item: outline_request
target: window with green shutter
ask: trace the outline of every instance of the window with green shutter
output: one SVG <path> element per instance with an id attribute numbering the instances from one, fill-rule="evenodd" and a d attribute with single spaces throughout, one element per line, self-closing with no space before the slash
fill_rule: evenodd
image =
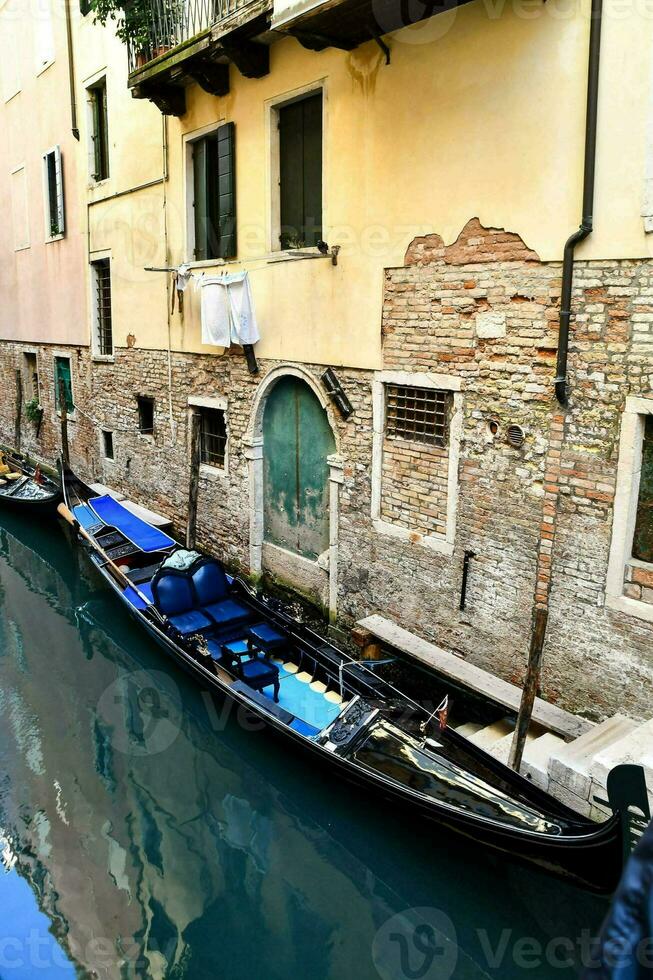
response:
<path id="1" fill-rule="evenodd" d="M 192 147 L 193 157 L 193 200 L 195 235 L 194 259 L 198 261 L 220 258 L 233 258 L 237 255 L 235 176 L 235 127 L 232 122 L 221 126 L 214 132 L 194 142 Z"/>
<path id="2" fill-rule="evenodd" d="M 281 107 L 278 111 L 280 183 L 280 243 L 282 248 L 313 246 L 322 239 L 322 161 L 323 117 L 322 92 Z"/>
<path id="3" fill-rule="evenodd" d="M 66 409 L 69 414 L 74 410 L 74 406 L 72 386 L 71 361 L 69 357 L 56 356 L 54 360 L 55 362 L 55 401 L 56 409 L 59 411 L 61 407 L 60 396 L 60 390 L 61 382 L 63 382 L 66 400 Z"/>
<path id="4" fill-rule="evenodd" d="M 91 113 L 91 135 L 93 155 L 92 178 L 96 181 L 104 180 L 109 177 L 109 154 L 108 131 L 107 97 L 106 78 L 103 78 L 88 89 L 88 94 Z"/>

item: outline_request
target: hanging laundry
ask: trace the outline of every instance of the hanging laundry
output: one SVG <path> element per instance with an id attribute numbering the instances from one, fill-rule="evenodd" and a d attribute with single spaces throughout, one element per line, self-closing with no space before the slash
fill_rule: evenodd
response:
<path id="1" fill-rule="evenodd" d="M 190 268 L 187 264 L 182 264 L 173 273 L 172 306 L 171 311 L 174 315 L 175 307 L 175 298 L 177 298 L 180 315 L 183 315 L 183 295 L 192 276 L 192 272 Z"/>
<path id="2" fill-rule="evenodd" d="M 216 346 L 228 347 L 233 343 L 240 345 L 254 345 L 260 338 L 254 308 L 248 272 L 240 272 L 215 276 L 203 275 L 198 282 L 201 292 L 202 343 Z"/>

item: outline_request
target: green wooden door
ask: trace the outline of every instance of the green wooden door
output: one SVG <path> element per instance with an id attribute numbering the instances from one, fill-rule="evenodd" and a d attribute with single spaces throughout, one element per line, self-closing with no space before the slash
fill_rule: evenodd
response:
<path id="1" fill-rule="evenodd" d="M 264 506 L 265 540 L 315 560 L 329 546 L 329 531 L 328 456 L 335 451 L 334 437 L 325 412 L 315 395 L 303 381 L 293 377 L 287 377 L 278 382 L 267 399 L 263 423 L 264 449 Z"/>

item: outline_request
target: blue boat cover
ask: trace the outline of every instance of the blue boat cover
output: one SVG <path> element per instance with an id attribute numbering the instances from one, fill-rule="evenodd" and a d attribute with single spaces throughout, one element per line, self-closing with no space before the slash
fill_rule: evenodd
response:
<path id="1" fill-rule="evenodd" d="M 112 497 L 106 495 L 90 499 L 89 505 L 102 522 L 109 525 L 116 527 L 125 537 L 142 550 L 147 553 L 169 548 L 177 544 L 174 540 L 159 529 L 152 526 L 135 515 Z"/>
<path id="2" fill-rule="evenodd" d="M 83 529 L 88 530 L 93 527 L 97 527 L 100 522 L 96 514 L 86 505 L 78 505 L 73 508 L 74 516 Z"/>

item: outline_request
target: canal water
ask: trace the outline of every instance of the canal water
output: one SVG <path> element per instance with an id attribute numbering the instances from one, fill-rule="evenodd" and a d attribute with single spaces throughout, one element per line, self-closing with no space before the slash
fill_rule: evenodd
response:
<path id="1" fill-rule="evenodd" d="M 56 521 L 44 528 L 0 514 L 0 979 L 19 980 L 83 977 L 212 980 L 461 980 L 574 977 L 606 910 L 606 902 L 534 870 L 523 868 L 398 814 L 313 770 L 281 743 L 244 724 L 165 659 L 93 579 L 85 560 Z"/>

